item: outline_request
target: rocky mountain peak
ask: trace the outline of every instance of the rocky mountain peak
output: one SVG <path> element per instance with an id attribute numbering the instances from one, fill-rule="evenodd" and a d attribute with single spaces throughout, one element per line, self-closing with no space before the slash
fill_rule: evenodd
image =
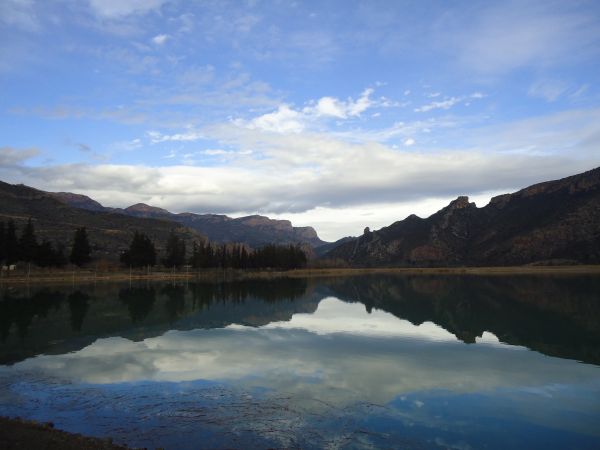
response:
<path id="1" fill-rule="evenodd" d="M 242 217 L 236 220 L 249 226 L 270 226 L 275 227 L 279 229 L 292 229 L 292 225 L 291 221 L 287 220 L 270 219 L 269 217 L 258 215 L 252 215 L 248 216 Z"/>
<path id="2" fill-rule="evenodd" d="M 459 196 L 448 205 L 447 209 L 453 210 L 466 208 L 472 205 L 474 205 L 473 204 L 469 202 L 469 197 L 467 196 Z"/>
<path id="3" fill-rule="evenodd" d="M 85 209 L 93 211 L 104 211 L 107 209 L 98 202 L 89 197 L 85 195 L 66 192 L 57 192 L 55 193 L 47 193 L 51 196 L 65 204 L 79 208 Z"/>
<path id="4" fill-rule="evenodd" d="M 510 200 L 512 198 L 512 194 L 504 194 L 493 197 L 490 201 L 488 206 L 493 206 L 498 209 L 500 209 L 504 207 Z"/>
<path id="5" fill-rule="evenodd" d="M 535 184 L 514 193 L 494 197 L 486 207 L 478 208 L 465 196 L 460 196 L 444 208 L 427 218 L 420 221 L 411 217 L 371 233 L 374 237 L 368 240 L 363 237 L 353 242 L 342 243 L 328 252 L 327 257 L 344 259 L 352 265 L 436 266 L 467 265 L 506 265 L 572 263 L 597 264 L 600 260 L 600 167 L 584 173 L 557 180 Z"/>
<path id="6" fill-rule="evenodd" d="M 158 214 L 172 214 L 166 210 L 161 208 L 155 207 L 142 203 L 138 203 L 125 208 L 126 212 L 149 213 Z"/>

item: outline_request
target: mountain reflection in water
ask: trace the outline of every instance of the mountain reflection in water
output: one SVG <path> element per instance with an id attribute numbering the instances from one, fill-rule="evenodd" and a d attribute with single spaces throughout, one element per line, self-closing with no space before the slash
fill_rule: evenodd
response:
<path id="1" fill-rule="evenodd" d="M 199 446 L 213 448 L 490 448 L 592 449 L 600 447 L 600 368 L 598 364 L 600 284 L 596 277 L 526 277 L 368 276 L 331 279 L 286 279 L 224 283 L 102 285 L 71 288 L 5 289 L 0 305 L 1 328 L 0 411 L 6 415 L 53 421 L 59 428 L 99 436 L 110 436 L 131 446 L 191 449 Z"/>
<path id="2" fill-rule="evenodd" d="M 136 340 L 157 336 L 171 329 L 219 328 L 232 324 L 260 326 L 276 321 L 289 321 L 294 313 L 314 313 L 320 300 L 331 295 L 343 301 L 363 303 L 368 313 L 376 308 L 417 325 L 432 321 L 466 343 L 473 343 L 488 330 L 505 343 L 522 346 L 547 354 L 596 364 L 600 361 L 600 279 L 592 276 L 564 277 L 539 277 L 418 276 L 408 277 L 386 276 L 370 276 L 319 280 L 294 279 L 260 280 L 223 283 L 155 284 L 126 286 L 112 285 L 84 286 L 64 289 L 59 287 L 5 289 L 0 296 L 0 363 L 10 363 L 41 353 L 61 353 L 81 348 L 98 338 L 116 335 Z"/>

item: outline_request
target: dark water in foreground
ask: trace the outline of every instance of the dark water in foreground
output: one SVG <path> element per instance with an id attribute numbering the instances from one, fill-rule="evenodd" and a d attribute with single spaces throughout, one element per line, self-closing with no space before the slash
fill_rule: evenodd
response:
<path id="1" fill-rule="evenodd" d="M 339 279 L 256 281 L 230 283 L 148 284 L 3 289 L 0 294 L 0 414 L 54 422 L 57 428 L 101 437 L 112 436 L 116 442 L 140 447 L 176 449 L 215 448 L 262 448 L 551 449 L 600 449 L 600 277 L 549 277 L 365 276 Z"/>

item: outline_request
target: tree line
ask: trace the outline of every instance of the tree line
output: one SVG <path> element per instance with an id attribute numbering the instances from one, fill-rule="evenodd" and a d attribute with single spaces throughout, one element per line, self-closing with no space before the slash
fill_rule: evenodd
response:
<path id="1" fill-rule="evenodd" d="M 5 265 L 12 265 L 18 262 L 32 263 L 40 267 L 63 267 L 69 262 L 76 265 L 82 266 L 91 260 L 91 251 L 85 227 L 79 228 L 74 232 L 70 255 L 66 257 L 64 244 L 55 245 L 45 238 L 39 243 L 31 218 L 19 233 L 13 220 L 9 218 L 8 222 L 0 221 L 0 264 Z"/>
<path id="2" fill-rule="evenodd" d="M 208 242 L 194 242 L 188 257 L 185 241 L 172 231 L 167 240 L 164 256 L 159 262 L 166 267 L 179 268 L 186 265 L 196 268 L 248 269 L 269 268 L 285 270 L 304 267 L 308 261 L 300 245 L 269 245 L 253 250 L 241 244 L 216 244 Z M 63 267 L 69 262 L 78 266 L 83 266 L 91 261 L 91 247 L 85 227 L 77 228 L 73 236 L 68 257 L 65 244 L 55 244 L 45 239 L 40 242 L 37 236 L 31 218 L 19 232 L 13 220 L 9 219 L 7 223 L 0 221 L 0 264 L 5 265 L 12 265 L 18 262 L 23 262 L 43 267 Z M 123 265 L 137 268 L 155 266 L 158 262 L 158 253 L 154 243 L 146 234 L 136 231 L 128 248 L 120 254 L 120 261 Z"/>
<path id="3" fill-rule="evenodd" d="M 190 265 L 195 268 L 223 268 L 246 269 L 271 268 L 287 270 L 304 267 L 307 262 L 306 255 L 299 245 L 277 245 L 271 244 L 255 250 L 248 251 L 245 246 L 238 244 L 230 244 L 214 245 L 210 243 L 194 243 L 189 261 Z"/>
<path id="4" fill-rule="evenodd" d="M 267 245 L 259 249 L 251 250 L 240 244 L 216 244 L 208 242 L 193 242 L 191 254 L 188 258 L 185 241 L 172 231 L 166 243 L 165 255 L 160 262 L 166 267 L 179 268 L 187 264 L 193 268 L 225 268 L 242 269 L 270 268 L 287 270 L 304 267 L 307 262 L 306 255 L 299 245 Z M 120 259 L 123 264 L 138 268 L 157 265 L 157 253 L 153 242 L 144 234 L 136 231 L 128 250 L 122 253 Z"/>

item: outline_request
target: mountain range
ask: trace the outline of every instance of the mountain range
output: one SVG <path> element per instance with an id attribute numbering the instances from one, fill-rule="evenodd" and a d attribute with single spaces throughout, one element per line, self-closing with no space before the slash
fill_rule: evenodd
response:
<path id="1" fill-rule="evenodd" d="M 289 220 L 277 220 L 258 215 L 253 215 L 237 218 L 232 218 L 225 215 L 185 213 L 173 213 L 161 208 L 139 203 L 123 209 L 117 208 L 104 207 L 98 202 L 84 195 L 62 192 L 49 194 L 68 205 L 92 211 L 124 214 L 132 217 L 157 219 L 175 222 L 195 230 L 208 238 L 211 242 L 226 243 L 232 242 L 243 243 L 254 248 L 273 243 L 280 244 L 301 243 L 313 247 L 317 247 L 326 243 L 319 238 L 313 227 L 294 227 Z"/>
<path id="2" fill-rule="evenodd" d="M 413 215 L 376 231 L 365 230 L 363 236 L 343 238 L 333 243 L 323 242 L 312 227 L 294 227 L 288 220 L 276 220 L 257 215 L 236 218 L 213 214 L 176 213 L 141 203 L 123 209 L 106 207 L 86 196 L 69 192 L 49 193 L 22 185 L 13 185 L 0 182 L 0 220 L 11 218 L 20 224 L 32 217 L 39 236 L 60 242 L 69 242 L 75 228 L 86 225 L 97 254 L 113 260 L 127 246 L 135 229 L 148 234 L 160 250 L 172 229 L 189 243 L 206 239 L 218 243 L 237 242 L 255 248 L 271 243 L 283 244 L 300 243 L 310 254 L 327 259 L 342 261 L 351 266 L 366 267 L 388 266 L 402 267 L 488 266 L 534 264 L 600 264 L 600 167 L 587 172 L 562 179 L 536 184 L 514 193 L 493 197 L 487 206 L 479 208 L 463 195 L 426 219 Z"/>
<path id="3" fill-rule="evenodd" d="M 484 266 L 537 264 L 600 264 L 600 167 L 587 172 L 558 180 L 536 184 L 511 194 L 506 194 L 495 197 L 485 207 L 479 208 L 466 197 L 459 197 L 444 208 L 427 218 L 423 218 L 413 215 L 376 231 L 366 229 L 362 236 L 344 242 L 327 252 L 324 257 L 341 259 L 354 266 L 399 266 L 403 267 L 452 266 Z"/>
<path id="4" fill-rule="evenodd" d="M 254 249 L 271 243 L 280 244 L 300 244 L 311 254 L 313 248 L 325 244 L 312 227 L 293 227 L 289 220 L 276 220 L 257 215 L 233 218 L 224 215 L 187 213 L 175 214 L 163 209 L 139 203 L 123 209 L 106 207 L 93 199 L 84 195 L 67 192 L 52 193 L 21 185 L 16 185 L 0 182 L 0 221 L 13 219 L 19 228 L 31 217 L 38 237 L 59 243 L 69 243 L 76 228 L 83 226 L 87 228 L 97 258 L 115 259 L 128 246 L 135 230 L 143 232 L 153 240 L 160 252 L 172 229 L 188 243 L 190 249 L 192 242 L 209 240 L 216 243 L 241 242 Z"/>
<path id="5" fill-rule="evenodd" d="M 206 237 L 194 230 L 174 222 L 158 219 L 134 217 L 110 211 L 95 211 L 72 206 L 60 200 L 50 193 L 22 185 L 16 185 L 0 182 L 0 221 L 12 219 L 20 229 L 31 217 L 38 239 L 46 239 L 52 242 L 66 244 L 70 243 L 76 228 L 85 226 L 87 230 L 94 254 L 94 259 L 117 260 L 121 252 L 129 246 L 134 230 L 144 232 L 154 241 L 158 250 L 161 251 L 171 231 L 173 231 L 190 245 L 192 241 L 205 241 Z"/>

